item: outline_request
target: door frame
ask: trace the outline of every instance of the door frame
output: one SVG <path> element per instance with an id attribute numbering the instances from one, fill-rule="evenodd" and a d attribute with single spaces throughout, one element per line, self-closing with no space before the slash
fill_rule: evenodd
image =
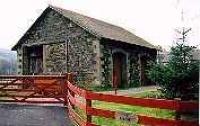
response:
<path id="1" fill-rule="evenodd" d="M 44 72 L 44 68 L 43 61 L 44 63 L 43 59 L 44 55 L 43 57 L 43 45 L 37 45 L 39 46 L 35 46 L 27 47 L 27 51 L 28 65 L 28 73 L 31 74 L 42 74 Z M 34 73 L 31 67 L 34 67 L 32 66 L 31 65 L 31 60 L 36 60 L 34 61 L 35 63 L 35 69 L 37 66 L 38 60 L 41 60 L 42 63 L 41 64 L 42 69 L 41 73 Z M 34 54 L 34 56 L 30 56 L 33 54 Z"/>
<path id="2" fill-rule="evenodd" d="M 119 53 L 123 54 L 125 57 L 125 61 L 121 63 L 124 63 L 125 65 L 125 77 L 124 77 L 127 84 L 125 85 L 124 86 L 124 87 L 128 87 L 129 83 L 128 85 L 128 53 L 122 49 L 120 48 L 116 48 L 118 49 L 113 49 L 112 52 L 112 59 L 111 57 L 112 61 L 111 59 L 112 71 L 112 87 L 114 88 L 113 78 L 113 74 L 114 66 L 113 67 L 114 63 L 113 58 L 114 54 Z"/>

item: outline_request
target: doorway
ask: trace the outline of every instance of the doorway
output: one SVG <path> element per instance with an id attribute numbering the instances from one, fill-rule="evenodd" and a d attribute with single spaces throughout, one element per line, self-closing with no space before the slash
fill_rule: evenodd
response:
<path id="1" fill-rule="evenodd" d="M 113 71 L 112 84 L 113 84 L 112 86 L 116 88 L 123 88 L 127 87 L 127 79 L 126 64 L 126 55 L 120 52 L 115 52 L 117 53 L 114 53 L 112 57 L 113 59 Z"/>
<path id="2" fill-rule="evenodd" d="M 32 47 L 29 47 L 28 50 L 28 64 L 29 74 L 42 74 L 43 72 L 43 46 L 36 46 Z"/>

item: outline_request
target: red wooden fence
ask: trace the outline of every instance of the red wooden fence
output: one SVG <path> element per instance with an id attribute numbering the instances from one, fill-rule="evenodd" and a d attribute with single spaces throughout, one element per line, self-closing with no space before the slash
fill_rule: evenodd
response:
<path id="1" fill-rule="evenodd" d="M 119 113 L 120 112 L 114 111 L 101 109 L 92 107 L 92 100 L 96 100 L 100 101 L 118 103 L 127 105 L 138 106 L 153 108 L 167 109 L 171 110 L 175 110 L 179 112 L 185 112 L 183 113 L 189 112 L 198 111 L 199 107 L 199 103 L 197 102 L 187 101 L 171 100 L 157 99 L 137 98 L 121 96 L 112 95 L 108 94 L 103 94 L 90 91 L 82 89 L 75 85 L 72 81 L 72 76 L 67 83 L 68 85 L 68 106 L 69 112 L 71 119 L 79 125 L 82 126 L 98 126 L 92 122 L 92 116 L 105 117 L 105 118 L 118 119 L 117 117 Z M 198 121 L 189 121 L 183 120 L 169 119 L 165 119 L 140 115 L 132 115 L 131 117 L 136 123 L 144 125 L 161 126 L 199 126 Z M 77 107 L 85 111 L 86 115 L 86 119 L 84 119 L 75 111 L 74 107 Z M 81 99 L 85 99 L 85 101 L 80 100 Z"/>
<path id="2" fill-rule="evenodd" d="M 81 126 L 98 126 L 92 122 L 92 117 L 95 116 L 108 118 L 115 119 L 126 117 L 126 119 L 129 119 L 143 125 L 164 126 L 199 126 L 198 121 L 191 121 L 171 119 L 165 119 L 153 117 L 150 117 L 142 115 L 127 115 L 126 113 L 122 113 L 115 111 L 107 110 L 96 108 L 92 106 L 92 100 L 96 100 L 101 101 L 118 103 L 127 105 L 138 106 L 153 108 L 167 109 L 185 113 L 188 112 L 198 111 L 199 107 L 199 103 L 190 101 L 167 100 L 161 99 L 153 99 L 137 98 L 121 96 L 111 95 L 98 93 L 82 89 L 75 85 L 72 74 L 65 75 L 18 75 L 16 76 L 0 75 L 0 102 L 15 102 L 38 103 L 63 103 L 68 106 L 67 110 L 72 121 L 77 124 Z M 85 111 L 85 118 L 81 117 L 76 111 L 76 107 Z"/>

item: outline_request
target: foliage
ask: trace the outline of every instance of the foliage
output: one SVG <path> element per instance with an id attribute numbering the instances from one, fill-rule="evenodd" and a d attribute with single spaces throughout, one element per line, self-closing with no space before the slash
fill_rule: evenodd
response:
<path id="1" fill-rule="evenodd" d="M 130 57 L 130 70 L 129 68 L 130 76 L 130 87 L 139 87 L 140 83 L 139 82 L 139 68 L 138 70 L 139 67 L 137 61 L 139 60 L 135 57 L 137 56 L 134 56 Z"/>
<path id="2" fill-rule="evenodd" d="M 176 97 L 183 99 L 181 100 L 186 100 L 193 99 L 198 97 L 198 81 L 199 65 L 199 61 L 194 61 L 192 55 L 192 51 L 196 48 L 194 47 L 188 46 L 183 43 L 177 43 L 176 46 L 172 47 L 170 53 L 169 61 L 168 64 L 164 64 L 160 63 L 156 64 L 151 64 L 152 66 L 148 72 L 148 77 L 155 82 L 161 86 L 161 91 L 165 94 L 166 98 L 171 98 L 169 99 L 178 98 Z"/>
<path id="3" fill-rule="evenodd" d="M 111 71 L 112 71 L 110 67 L 109 68 L 109 64 L 111 64 L 110 57 L 111 59 L 111 55 L 108 49 L 107 48 L 106 46 L 102 51 L 103 55 L 103 57 L 101 57 L 101 61 L 105 62 L 104 63 L 103 65 L 102 63 L 103 73 L 102 71 L 102 76 L 104 79 L 102 82 L 103 87 L 107 88 L 111 88 L 111 84 L 112 86 L 111 81 L 111 77 L 110 79 L 111 75 Z"/>
<path id="4" fill-rule="evenodd" d="M 106 87 L 101 85 L 97 85 L 97 86 L 93 84 L 93 86 L 91 86 L 90 85 L 89 90 L 100 92 L 98 91 L 112 91 L 114 89 L 111 87 Z"/>

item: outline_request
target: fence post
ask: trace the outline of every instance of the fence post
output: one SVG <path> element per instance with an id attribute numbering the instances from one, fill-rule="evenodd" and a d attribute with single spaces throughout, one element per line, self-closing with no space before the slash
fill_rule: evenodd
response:
<path id="1" fill-rule="evenodd" d="M 68 98 L 67 100 L 68 94 L 68 88 L 67 83 L 68 75 L 67 74 L 63 74 L 66 76 L 63 78 L 64 77 L 60 78 L 61 84 L 61 89 L 62 87 L 61 91 L 64 99 L 64 106 L 67 106 L 68 104 Z"/>
<path id="2" fill-rule="evenodd" d="M 86 99 L 86 126 L 88 123 L 92 123 L 92 116 L 88 114 L 87 109 L 89 106 L 91 109 L 92 105 L 92 100 L 88 99 Z M 86 94 L 87 94 L 87 93 L 86 92 Z"/>
<path id="3" fill-rule="evenodd" d="M 75 84 L 75 82 L 74 78 L 75 74 L 73 73 L 67 73 L 67 79 L 70 83 Z"/>
<path id="4" fill-rule="evenodd" d="M 177 108 L 175 112 L 175 120 L 180 120 L 181 119 L 180 108 L 180 100 L 179 99 L 175 99 L 177 103 L 176 102 L 177 107 L 176 105 Z"/>
<path id="5" fill-rule="evenodd" d="M 68 75 L 67 79 L 71 84 L 75 84 L 74 78 L 74 74 L 70 73 L 68 73 Z M 75 93 L 71 91 L 67 93 L 70 93 L 73 98 L 75 98 Z M 75 110 L 75 106 L 73 105 L 71 105 L 73 110 L 74 108 Z M 69 102 L 68 104 L 70 104 Z M 69 90 L 68 89 L 68 91 L 69 91 Z"/>
<path id="6" fill-rule="evenodd" d="M 175 120 L 180 120 L 181 118 L 180 112 L 178 111 L 176 111 L 175 114 Z"/>

